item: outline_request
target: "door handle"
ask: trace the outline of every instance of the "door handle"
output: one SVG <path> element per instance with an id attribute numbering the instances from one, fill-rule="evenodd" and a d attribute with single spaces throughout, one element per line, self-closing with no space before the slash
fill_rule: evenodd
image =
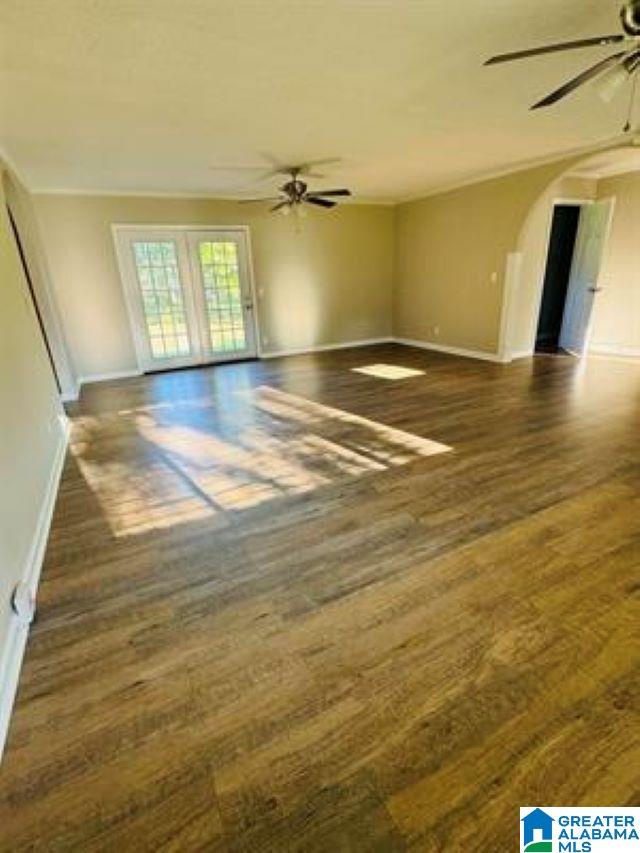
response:
<path id="1" fill-rule="evenodd" d="M 593 287 L 589 287 L 588 290 L 593 293 L 597 293 L 602 291 L 602 288 L 600 287 L 591 286 Z"/>

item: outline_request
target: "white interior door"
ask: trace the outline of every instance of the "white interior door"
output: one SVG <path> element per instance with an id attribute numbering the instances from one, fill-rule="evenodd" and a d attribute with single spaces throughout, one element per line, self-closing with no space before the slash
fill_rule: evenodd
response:
<path id="1" fill-rule="evenodd" d="M 242 231 L 188 232 L 187 236 L 193 271 L 202 345 L 207 361 L 219 361 L 256 356 L 255 332 L 253 312 L 254 308 L 250 282 L 246 236 Z"/>
<path id="2" fill-rule="evenodd" d="M 115 234 L 121 272 L 139 364 L 144 372 L 255 356 L 256 350 L 247 241 L 245 231 L 211 229 L 199 231 L 166 228 L 148 230 L 117 227 Z"/>
<path id="3" fill-rule="evenodd" d="M 567 294 L 559 343 L 561 348 L 580 356 L 584 355 L 587 349 L 594 299 L 600 289 L 598 284 L 604 251 L 609 232 L 613 210 L 613 200 L 607 200 L 583 207 L 581 213 Z"/>

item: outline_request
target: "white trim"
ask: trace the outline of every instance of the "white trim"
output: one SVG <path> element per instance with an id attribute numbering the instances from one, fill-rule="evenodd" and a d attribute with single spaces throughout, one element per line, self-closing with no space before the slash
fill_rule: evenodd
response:
<path id="1" fill-rule="evenodd" d="M 100 374 L 91 374 L 79 377 L 78 382 L 79 386 L 92 383 L 136 377 L 141 376 L 143 372 L 138 368 L 132 369 Z"/>
<path id="2" fill-rule="evenodd" d="M 253 259 L 253 250 L 250 227 L 245 226 L 245 236 L 247 259 L 247 270 L 251 292 L 253 321 L 255 340 L 256 357 L 261 358 L 263 353 L 262 338 L 262 331 L 260 323 L 260 315 L 259 294 L 256 283 L 255 269 Z"/>
<path id="3" fill-rule="evenodd" d="M 52 465 L 49 479 L 42 502 L 36 527 L 22 575 L 22 582 L 26 584 L 35 599 L 60 480 L 62 474 L 69 438 L 70 424 L 65 415 L 60 414 L 60 440 Z M 22 662 L 27 642 L 29 630 L 12 612 L 9 624 L 8 634 L 0 662 L 0 762 L 6 740 L 12 710 L 17 690 Z"/>
<path id="4" fill-rule="evenodd" d="M 79 377 L 74 382 L 73 387 L 66 392 L 62 393 L 60 398 L 62 403 L 68 403 L 77 401 L 79 398 L 81 386 L 81 381 Z"/>
<path id="5" fill-rule="evenodd" d="M 326 344 L 275 351 L 264 351 L 261 355 L 261 359 L 269 359 L 297 355 L 310 354 L 318 352 L 353 348 L 384 344 L 396 342 L 396 338 L 390 337 L 383 337 L 350 341 L 339 343 Z"/>
<path id="6" fill-rule="evenodd" d="M 78 383 L 76 383 L 74 390 L 67 393 L 62 394 L 60 398 L 61 402 L 64 404 L 75 402 L 79 399 L 80 387 Z"/>
<path id="7" fill-rule="evenodd" d="M 0 146 L 0 171 L 4 165 L 5 170 L 8 170 L 13 173 L 18 180 L 19 180 L 23 187 L 27 188 L 27 185 L 23 177 L 21 170 L 18 169 L 15 162 L 2 146 Z"/>
<path id="8" fill-rule="evenodd" d="M 231 195 L 221 195 L 219 191 L 213 190 L 204 190 L 200 192 L 188 191 L 157 191 L 145 189 L 137 190 L 107 190 L 103 188 L 29 188 L 31 195 L 46 196 L 114 197 L 133 198 L 150 198 L 200 200 L 211 202 L 237 203 L 247 201 L 247 196 Z M 342 199 L 339 204 L 350 206 L 370 206 L 393 207 L 399 203 L 395 198 L 378 198 L 374 196 L 359 196 Z"/>
<path id="9" fill-rule="evenodd" d="M 545 282 L 551 244 L 551 240 L 556 207 L 565 206 L 575 206 L 581 208 L 595 203 L 595 199 L 590 199 L 577 197 L 571 198 L 554 197 L 551 201 L 548 213 L 545 240 L 545 251 L 539 279 L 536 288 L 536 301 L 532 319 L 530 339 L 530 348 L 531 352 L 535 351 L 537 332 L 543 300 Z M 579 223 L 574 246 L 574 254 L 577 242 L 580 225 Z"/>
<path id="10" fill-rule="evenodd" d="M 627 358 L 640 358 L 640 346 L 635 346 L 621 345 L 609 343 L 602 343 L 598 344 L 591 344 L 587 354 L 608 355 Z"/>
<path id="11" fill-rule="evenodd" d="M 498 353 L 476 350 L 393 336 L 385 336 L 376 338 L 352 340 L 340 343 L 324 344 L 273 351 L 263 351 L 257 358 L 264 360 L 329 351 L 355 348 L 395 343 L 402 345 L 430 350 L 458 356 L 497 363 L 507 363 L 512 360 L 534 356 L 532 350 L 524 350 L 510 353 L 508 357 L 501 357 Z M 136 377 L 144 375 L 144 371 L 137 369 L 109 373 L 88 375 L 79 378 L 79 385 Z M 214 362 L 195 365 L 189 369 L 197 369 L 201 367 L 213 367 L 227 362 Z"/>
<path id="12" fill-rule="evenodd" d="M 204 224 L 202 223 L 189 224 L 153 223 L 121 223 L 115 222 L 110 224 L 112 231 L 116 230 L 121 231 L 205 231 L 211 230 L 216 231 L 232 231 L 249 232 L 249 225 Z"/>
<path id="13" fill-rule="evenodd" d="M 499 336 L 498 352 L 501 361 L 507 362 L 512 359 L 510 343 L 511 332 L 513 325 L 513 313 L 516 302 L 516 295 L 521 283 L 521 279 L 523 256 L 523 252 L 511 252 L 507 256 L 502 296 Z"/>
<path id="14" fill-rule="evenodd" d="M 348 203 L 393 207 L 483 183 L 492 180 L 554 163 L 560 163 L 573 157 L 594 155 L 611 150 L 632 147 L 638 144 L 639 137 L 630 137 L 624 134 L 616 134 L 598 144 L 591 143 L 564 151 L 559 151 L 537 158 L 519 161 L 510 166 L 473 174 L 461 180 L 418 191 L 410 196 L 399 196 L 385 199 L 369 196 L 359 196 Z M 243 200 L 236 196 L 221 195 L 214 190 L 197 192 L 191 191 L 159 191 L 146 189 L 130 190 L 106 189 L 102 188 L 44 187 L 31 186 L 22 181 L 33 195 L 48 195 L 124 197 L 186 199 L 198 199 L 211 201 L 238 202 Z"/>
<path id="15" fill-rule="evenodd" d="M 508 361 L 497 353 L 463 348 L 413 339 L 401 338 L 395 338 L 395 342 L 401 344 L 463 357 L 499 363 L 504 363 Z"/>

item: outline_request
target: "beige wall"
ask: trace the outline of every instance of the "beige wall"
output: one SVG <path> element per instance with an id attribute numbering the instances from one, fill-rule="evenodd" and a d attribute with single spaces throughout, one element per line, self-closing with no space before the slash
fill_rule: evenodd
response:
<path id="1" fill-rule="evenodd" d="M 85 378 L 135 369 L 136 362 L 111 234 L 111 223 L 141 224 L 250 225 L 263 352 L 267 353 L 390 336 L 498 355 L 531 352 L 543 279 L 550 218 L 554 199 L 595 198 L 595 182 L 562 176 L 585 157 L 575 157 L 392 207 L 345 204 L 329 214 L 313 211 L 298 225 L 294 219 L 271 215 L 263 209 L 220 200 L 97 196 L 35 195 L 34 205 L 54 281 L 57 300 L 76 371 Z M 611 309 L 598 315 L 596 341 L 609 336 Z M 519 262 L 518 276 L 507 281 L 508 262 L 515 257 Z"/>
<path id="2" fill-rule="evenodd" d="M 268 214 L 264 208 L 217 200 L 132 197 L 37 195 L 34 202 L 55 285 L 56 296 L 73 360 L 81 377 L 135 369 L 136 359 L 111 234 L 111 223 L 144 224 L 244 225 L 250 226 L 256 286 L 261 293 L 258 310 L 263 352 L 272 352 L 388 336 L 392 333 L 393 208 L 369 205 L 342 205 L 329 213 L 310 211 L 305 220 Z"/>
<path id="3" fill-rule="evenodd" d="M 398 206 L 396 225 L 396 277 L 394 295 L 394 329 L 398 337 L 490 352 L 497 347 L 503 269 L 506 255 L 511 247 L 514 236 L 509 227 L 507 199 L 494 194 L 495 188 L 487 184 Z"/>
<path id="4" fill-rule="evenodd" d="M 581 156 L 526 170 L 401 205 L 396 209 L 394 305 L 394 332 L 397 337 L 448 347 L 480 352 L 501 358 L 532 352 L 544 274 L 551 213 L 554 199 L 595 199 L 598 189 L 594 180 L 565 177 L 572 169 L 589 163 L 590 157 Z M 595 342 L 613 337 L 612 324 L 622 312 L 621 301 L 633 304 L 628 240 L 635 224 L 630 215 L 621 221 L 620 230 L 628 236 L 613 241 L 612 252 L 624 241 L 628 247 L 616 256 L 622 259 L 614 272 L 625 282 L 603 300 L 596 319 Z M 625 346 L 635 346 L 636 336 L 634 320 L 626 318 Z M 630 208 L 632 191 L 626 191 L 626 205 Z M 516 272 L 511 278 L 507 274 L 511 267 Z M 623 158 L 626 146 L 619 146 Z"/>
<path id="5" fill-rule="evenodd" d="M 597 351 L 608 351 L 625 355 L 640 356 L 640 173 L 636 172 L 600 181 L 598 185 L 598 195 L 600 199 L 615 197 L 615 204 L 611 232 L 604 258 L 599 282 L 603 289 L 596 299 L 590 348 Z"/>
<path id="6" fill-rule="evenodd" d="M 398 337 L 496 354 L 500 346 L 502 311 L 508 255 L 518 250 L 521 230 L 531 207 L 554 179 L 567 169 L 568 160 L 494 179 L 398 206 L 396 221 L 394 312 L 394 329 Z"/>
<path id="7" fill-rule="evenodd" d="M 3 699 L 2 690 L 6 686 L 11 618 L 10 598 L 13 587 L 30 569 L 29 561 L 40 515 L 63 439 L 60 418 L 62 412 L 51 368 L 43 343 L 7 216 L 4 193 L 0 179 L 0 437 L 0 597 L 0 703 Z"/>

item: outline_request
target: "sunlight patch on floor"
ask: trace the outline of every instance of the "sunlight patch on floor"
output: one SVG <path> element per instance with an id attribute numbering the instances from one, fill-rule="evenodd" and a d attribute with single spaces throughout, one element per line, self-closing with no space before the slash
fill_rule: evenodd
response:
<path id="1" fill-rule="evenodd" d="M 250 509 L 277 498 L 306 494 L 326 485 L 377 472 L 452 450 L 448 446 L 266 385 L 246 391 L 235 392 L 222 413 L 220 404 L 204 407 L 180 403 L 169 409 L 146 406 L 121 412 L 116 416 L 123 446 L 113 449 L 114 414 L 76 420 L 72 450 L 88 485 L 96 497 L 113 534 L 118 537 L 216 516 L 224 523 L 227 514 Z M 101 435 L 109 422 L 109 441 L 101 442 Z"/>
<path id="2" fill-rule="evenodd" d="M 425 371 L 395 365 L 383 364 L 373 364 L 356 368 L 352 368 L 352 372 L 355 372 L 371 376 L 388 380 L 398 380 L 415 377 L 416 376 L 425 375 Z"/>

